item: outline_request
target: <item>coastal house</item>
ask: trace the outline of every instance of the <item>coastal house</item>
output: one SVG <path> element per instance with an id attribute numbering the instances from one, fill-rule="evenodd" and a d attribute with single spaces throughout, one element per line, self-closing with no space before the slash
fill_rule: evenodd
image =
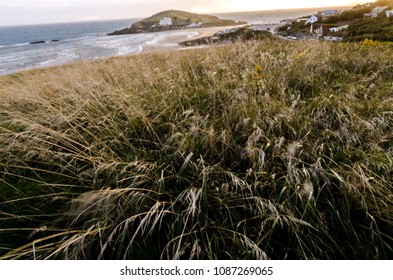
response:
<path id="1" fill-rule="evenodd" d="M 319 11 L 314 15 L 317 17 L 322 19 L 323 18 L 329 17 L 332 16 L 339 14 L 339 10 L 322 10 L 324 11 Z"/>
<path id="2" fill-rule="evenodd" d="M 284 38 L 295 41 L 300 40 L 305 40 L 306 38 L 305 34 L 301 33 L 296 33 L 292 34 Z"/>
<path id="3" fill-rule="evenodd" d="M 235 28 L 231 28 L 229 29 L 225 29 L 219 30 L 216 34 L 222 35 L 223 34 L 227 34 L 235 32 L 237 29 Z"/>
<path id="4" fill-rule="evenodd" d="M 311 28 L 310 33 L 315 35 L 318 36 L 323 36 L 321 35 L 325 34 L 329 32 L 329 28 L 325 25 L 321 24 L 316 24 L 318 25 L 315 25 Z"/>
<path id="5" fill-rule="evenodd" d="M 338 36 L 326 35 L 328 36 L 324 36 L 323 38 L 325 41 L 338 42 L 343 41 L 343 37 Z"/>
<path id="6" fill-rule="evenodd" d="M 390 18 L 388 17 L 393 16 L 393 9 L 391 10 L 389 10 L 385 12 L 387 17 Z"/>
<path id="7" fill-rule="evenodd" d="M 172 24 L 172 19 L 167 17 L 165 17 L 159 21 L 159 25 L 162 26 L 171 26 Z"/>
<path id="8" fill-rule="evenodd" d="M 381 6 L 374 8 L 371 13 L 371 17 L 373 18 L 377 18 L 379 15 L 380 14 L 388 8 L 387 6 Z"/>
<path id="9" fill-rule="evenodd" d="M 192 23 L 186 26 L 188 28 L 192 28 L 201 27 L 203 24 L 203 22 L 195 22 L 197 23 Z"/>
<path id="10" fill-rule="evenodd" d="M 200 27 L 201 27 L 203 23 L 201 22 L 195 22 L 197 23 L 192 23 L 186 26 L 189 28 Z"/>
<path id="11" fill-rule="evenodd" d="M 337 10 L 325 10 L 322 12 L 322 16 L 325 17 L 333 16 L 338 14 L 340 12 Z"/>
<path id="12" fill-rule="evenodd" d="M 346 29 L 348 29 L 349 25 L 343 25 L 341 26 L 329 28 L 329 31 L 332 32 L 338 32 L 342 31 Z"/>
<path id="13" fill-rule="evenodd" d="M 310 24 L 312 24 L 318 21 L 318 17 L 314 15 L 311 16 L 311 17 L 307 19 L 306 24 L 312 23 Z"/>

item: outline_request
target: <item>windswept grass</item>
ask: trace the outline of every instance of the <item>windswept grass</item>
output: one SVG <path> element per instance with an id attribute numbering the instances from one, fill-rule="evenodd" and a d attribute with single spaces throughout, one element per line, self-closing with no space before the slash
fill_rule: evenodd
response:
<path id="1" fill-rule="evenodd" d="M 118 58 L 21 73 L 0 78 L 0 254 L 2 259 L 387 259 L 393 258 L 393 63 L 393 44 L 374 45 L 288 42 L 269 40 L 200 49 Z"/>

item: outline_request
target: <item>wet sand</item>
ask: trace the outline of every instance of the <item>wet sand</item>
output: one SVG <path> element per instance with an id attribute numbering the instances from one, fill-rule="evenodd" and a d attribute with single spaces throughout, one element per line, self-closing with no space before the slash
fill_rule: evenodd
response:
<path id="1" fill-rule="evenodd" d="M 219 31 L 222 30 L 241 27 L 241 25 L 237 25 L 239 26 L 230 26 L 212 27 L 205 27 L 199 28 L 189 29 L 190 31 L 194 31 L 199 33 L 200 34 L 189 39 L 198 39 L 200 38 L 212 36 Z"/>
<path id="2" fill-rule="evenodd" d="M 145 45 L 141 46 L 142 48 L 141 52 L 145 53 L 146 52 L 162 50 L 180 49 L 184 47 L 179 46 L 179 43 L 184 41 L 191 40 L 212 36 L 219 31 L 222 30 L 241 27 L 242 26 L 229 26 L 209 27 L 195 28 L 167 31 L 162 32 L 161 34 L 166 34 L 166 35 L 159 45 Z"/>

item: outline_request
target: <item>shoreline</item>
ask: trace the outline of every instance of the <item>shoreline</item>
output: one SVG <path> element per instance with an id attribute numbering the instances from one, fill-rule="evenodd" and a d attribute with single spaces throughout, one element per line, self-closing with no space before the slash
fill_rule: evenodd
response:
<path id="1" fill-rule="evenodd" d="M 12 68 L 2 72 L 0 70 L 0 76 L 5 76 L 27 71 L 32 70 L 54 67 L 71 64 L 83 61 L 93 61 L 111 58 L 114 57 L 121 57 L 155 52 L 177 50 L 185 49 L 190 47 L 179 46 L 179 43 L 191 40 L 196 40 L 201 38 L 210 37 L 222 30 L 237 28 L 244 26 L 266 30 L 272 26 L 276 26 L 278 25 L 265 24 L 263 25 L 248 25 L 224 26 L 191 28 L 176 30 L 164 31 L 152 33 L 147 33 L 146 38 L 138 44 L 136 44 L 134 49 L 127 53 L 123 53 L 104 55 L 92 58 L 84 57 L 80 57 L 76 59 L 71 57 L 69 60 L 62 60 L 59 64 L 57 60 L 50 63 L 44 61 L 39 61 L 34 65 L 24 66 L 18 69 Z M 131 35 L 121 35 L 115 37 L 117 38 L 130 39 L 134 35 L 130 34 Z M 103 36 L 99 38 L 106 38 L 110 36 Z M 124 45 L 127 46 L 127 42 L 125 39 Z M 136 35 L 141 37 L 141 34 Z"/>
<path id="2" fill-rule="evenodd" d="M 240 28 L 248 25 L 252 29 L 257 30 L 261 30 L 270 31 L 273 35 L 275 34 L 274 30 L 282 24 L 246 24 L 242 25 L 219 27 L 211 27 L 193 28 L 178 30 L 158 32 L 157 33 L 171 32 L 175 33 L 178 32 L 178 35 L 164 36 L 164 43 L 172 45 L 162 46 L 164 45 L 156 46 L 148 46 L 144 45 L 142 51 L 138 53 L 144 53 L 153 51 L 168 50 L 184 49 L 189 47 L 180 46 L 179 43 L 195 40 L 214 36 L 218 32 L 222 30 L 230 29 L 235 28 Z M 182 32 L 197 33 L 196 35 L 189 35 L 181 34 Z M 127 34 L 122 36 L 128 36 Z"/>
<path id="3" fill-rule="evenodd" d="M 189 40 L 193 40 L 212 36 L 221 30 L 233 28 L 242 26 L 228 26 L 226 27 L 211 27 L 193 28 L 177 30 L 165 31 L 154 33 L 155 34 L 163 34 L 168 33 L 168 36 L 163 36 L 162 45 L 156 45 L 150 44 L 147 42 L 142 46 L 143 50 L 139 53 L 143 53 L 147 51 L 177 49 L 183 49 L 184 47 L 179 46 L 179 43 Z M 128 35 L 120 35 L 123 36 L 130 36 Z"/>
<path id="4" fill-rule="evenodd" d="M 217 32 L 223 29 L 232 28 L 232 26 L 224 27 L 209 27 L 193 28 L 147 33 L 145 38 L 138 44 L 136 44 L 134 49 L 127 53 L 121 53 L 115 54 L 108 52 L 109 55 L 103 54 L 94 58 L 82 57 L 70 57 L 68 60 L 66 59 L 61 60 L 61 62 L 53 60 L 51 63 L 43 60 L 27 66 L 23 64 L 21 68 L 12 67 L 8 69 L 4 68 L 6 71 L 0 71 L 0 76 L 5 76 L 27 71 L 31 70 L 42 69 L 50 67 L 54 67 L 85 61 L 92 61 L 111 58 L 114 57 L 120 57 L 155 52 L 175 50 L 184 49 L 178 44 L 181 42 L 214 35 Z M 128 35 L 111 36 L 117 39 L 121 38 L 125 39 L 123 43 L 125 47 L 129 46 L 127 41 L 132 40 L 133 36 L 141 36 L 141 34 L 134 35 L 132 34 Z M 108 39 L 109 36 L 101 36 L 96 38 Z M 52 56 L 56 56 L 58 55 L 55 51 Z M 38 45 L 38 47 L 46 47 L 44 46 Z M 79 54 L 78 50 L 75 51 Z"/>

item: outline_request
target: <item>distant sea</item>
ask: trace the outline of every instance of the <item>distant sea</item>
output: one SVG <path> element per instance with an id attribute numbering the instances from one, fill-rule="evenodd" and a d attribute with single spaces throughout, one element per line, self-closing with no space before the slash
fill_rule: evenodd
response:
<path id="1" fill-rule="evenodd" d="M 175 37 L 185 40 L 199 34 L 194 30 L 182 30 L 152 33 L 126 35 L 122 36 L 106 36 L 107 33 L 129 27 L 139 18 L 118 20 L 54 24 L 0 27 L 0 75 L 7 74 L 23 70 L 41 67 L 58 65 L 76 61 L 93 60 L 113 56 L 118 56 L 139 53 L 146 49 L 179 48 L 170 37 Z M 284 19 L 295 18 L 312 14 L 321 9 L 308 9 L 246 12 L 215 14 L 221 18 L 245 21 L 251 24 L 271 24 L 278 23 Z"/>

